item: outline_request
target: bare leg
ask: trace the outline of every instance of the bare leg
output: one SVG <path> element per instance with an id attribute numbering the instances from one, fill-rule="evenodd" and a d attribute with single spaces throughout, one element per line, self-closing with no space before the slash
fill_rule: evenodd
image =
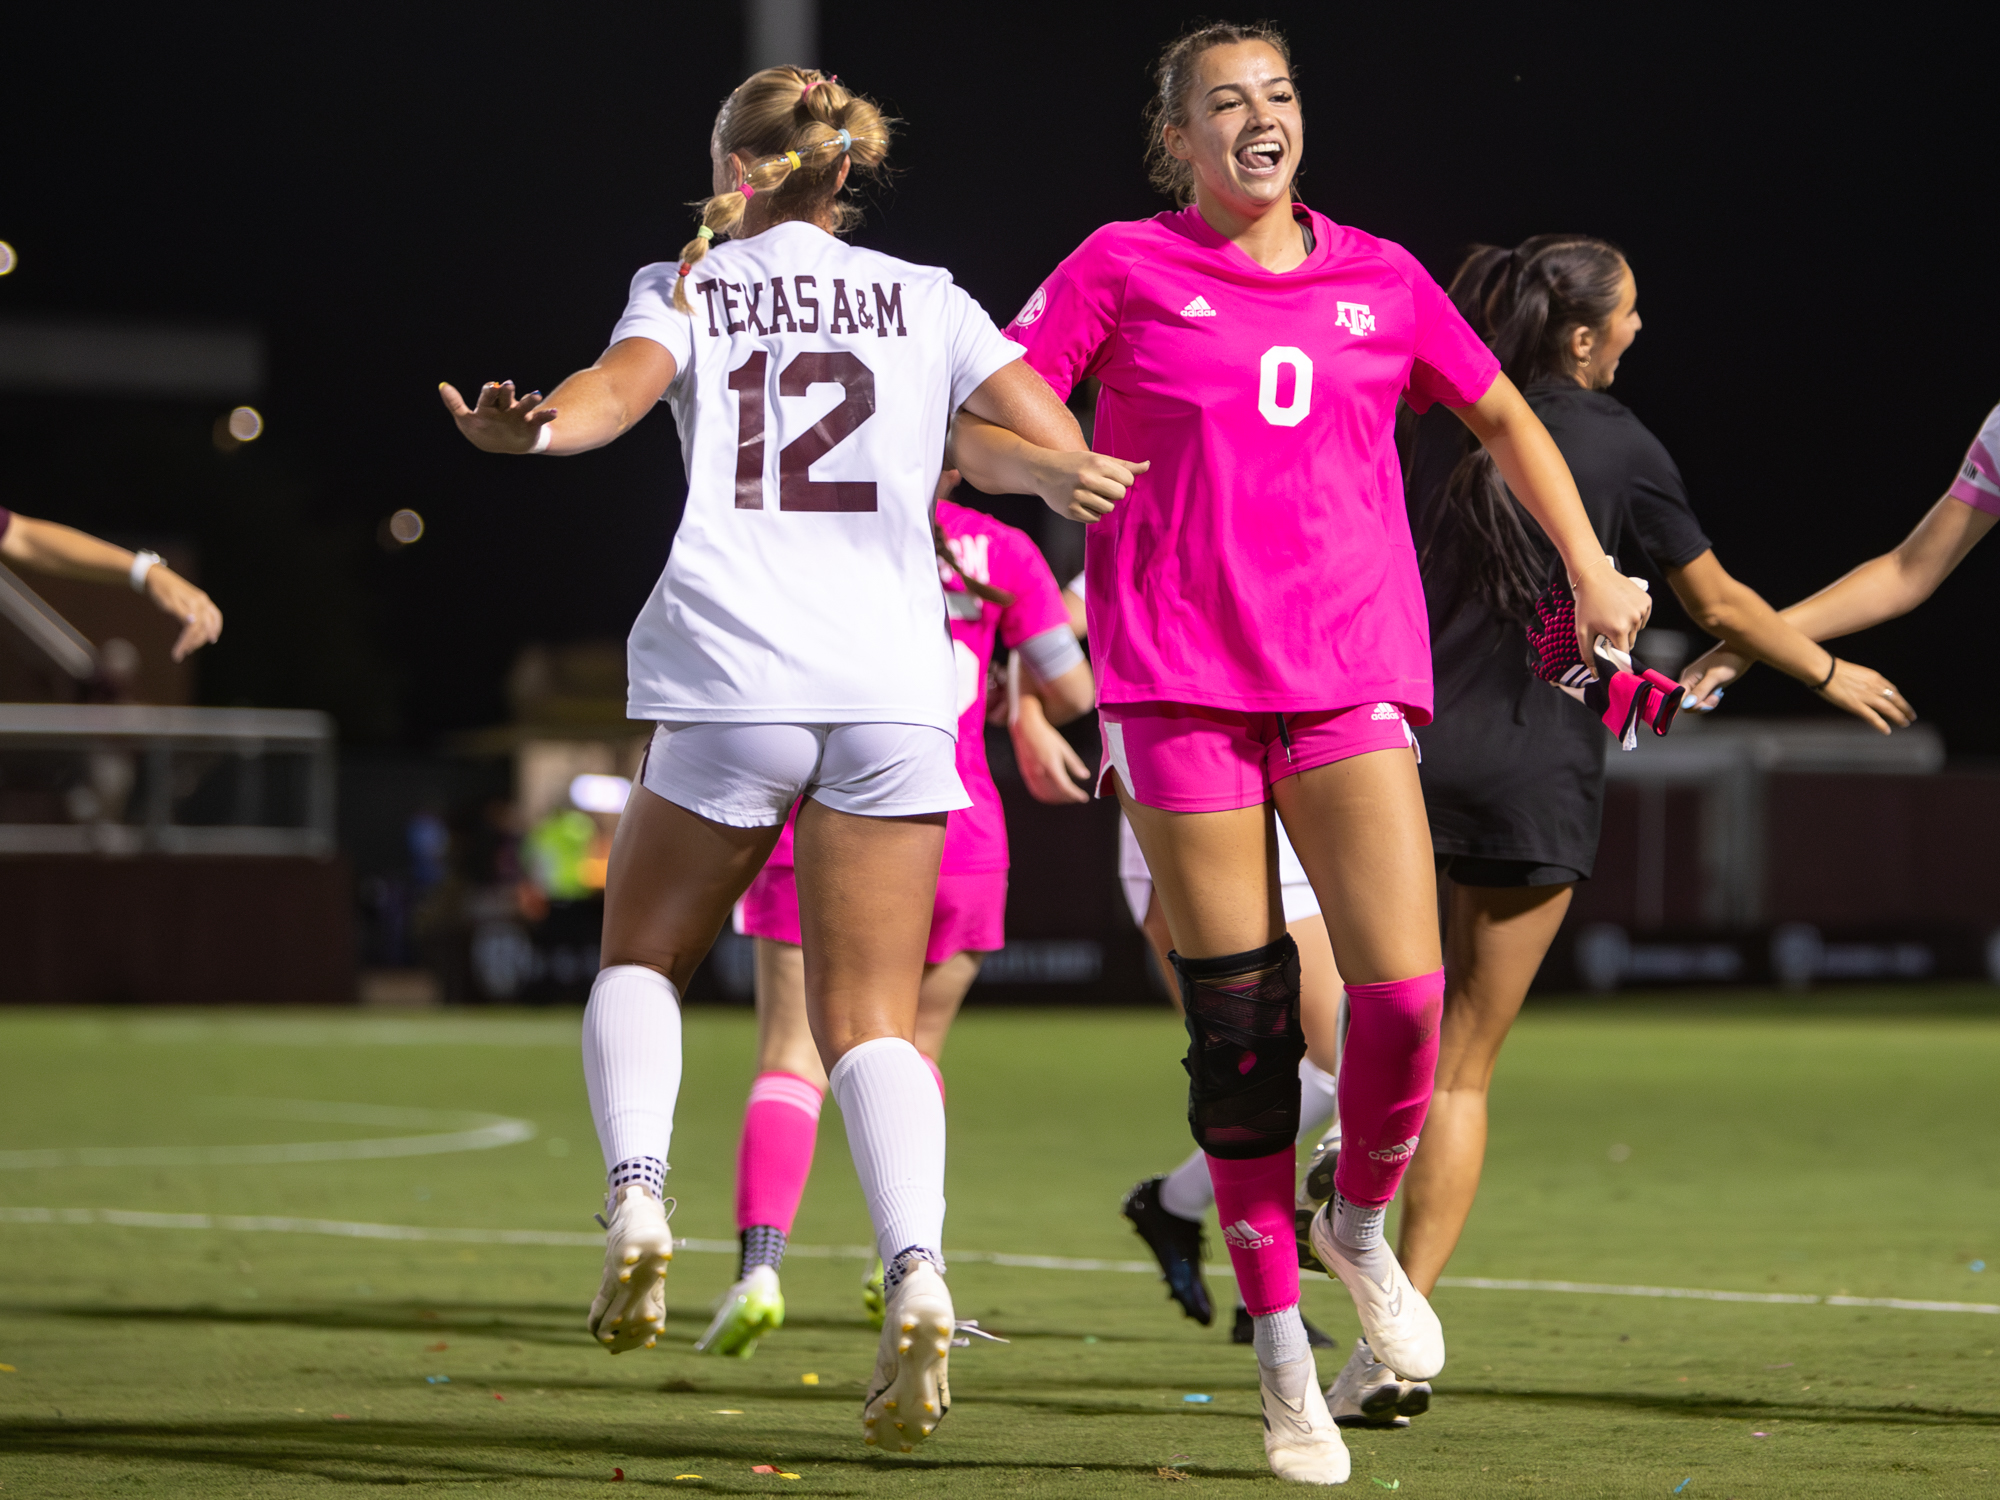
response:
<path id="1" fill-rule="evenodd" d="M 1415 1285 L 1428 1295 L 1447 1264 L 1468 1217 L 1479 1185 L 1487 1134 L 1487 1094 L 1500 1049 L 1569 906 L 1573 887 L 1485 888 L 1448 885 L 1447 977 L 1436 1088 L 1422 1142 L 1404 1180 L 1398 1255 Z"/>
<path id="2" fill-rule="evenodd" d="M 824 1091 L 827 1078 L 806 1016 L 804 950 L 797 945 L 759 938 L 755 940 L 756 969 L 755 992 L 758 1027 L 757 1072 L 785 1072 L 805 1079 Z"/>
<path id="3" fill-rule="evenodd" d="M 874 818 L 838 812 L 810 798 L 801 805 L 796 831 L 796 870 L 800 896 L 807 1010 L 822 1062 L 829 1070 L 852 1048 L 874 1039 L 894 1037 L 913 1042 L 946 817 L 941 813 L 905 818 Z"/>
<path id="4" fill-rule="evenodd" d="M 951 1026 L 971 985 L 981 968 L 985 955 L 978 952 L 962 951 L 941 963 L 926 965 L 920 988 L 915 1040 L 918 1050 L 935 1063 L 939 1061 Z"/>
<path id="5" fill-rule="evenodd" d="M 659 971 L 682 993 L 740 897 L 763 866 L 783 826 L 744 829 L 716 823 L 680 807 L 641 787 L 635 787 L 615 835 L 608 864 L 602 966 L 639 965 Z"/>

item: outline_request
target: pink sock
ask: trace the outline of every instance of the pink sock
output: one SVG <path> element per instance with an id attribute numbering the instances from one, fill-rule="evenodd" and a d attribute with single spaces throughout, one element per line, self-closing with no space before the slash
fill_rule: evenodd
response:
<path id="1" fill-rule="evenodd" d="M 936 1060 L 927 1054 L 919 1053 L 920 1056 L 932 1075 L 937 1085 L 941 1100 L 946 1097 L 946 1089 L 940 1066 Z"/>
<path id="2" fill-rule="evenodd" d="M 757 1226 L 774 1227 L 789 1235 L 812 1165 L 823 1096 L 821 1090 L 806 1079 L 784 1072 L 759 1073 L 750 1090 L 739 1149 L 737 1176 L 737 1222 L 739 1230 Z"/>
<path id="3" fill-rule="evenodd" d="M 1207 1158 L 1216 1206 L 1241 1297 L 1252 1316 L 1262 1316 L 1299 1303 L 1299 1267 L 1294 1232 L 1295 1152 L 1289 1144 L 1283 1151 L 1266 1157 L 1243 1159 Z"/>
<path id="4" fill-rule="evenodd" d="M 1399 981 L 1346 985 L 1350 1022 L 1339 1071 L 1338 1102 L 1344 1137 L 1335 1183 L 1341 1196 L 1361 1207 L 1384 1207 L 1393 1197 L 1417 1145 L 1433 1092 L 1445 975 L 1441 970 Z"/>

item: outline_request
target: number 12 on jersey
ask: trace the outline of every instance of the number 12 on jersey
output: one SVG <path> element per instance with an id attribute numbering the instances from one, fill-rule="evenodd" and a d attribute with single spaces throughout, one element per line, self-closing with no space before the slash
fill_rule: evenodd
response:
<path id="1" fill-rule="evenodd" d="M 859 428 L 876 410 L 873 372 L 855 355 L 846 351 L 808 351 L 797 354 L 778 374 L 778 397 L 805 397 L 813 385 L 833 384 L 842 388 L 842 401 L 779 451 L 779 510 L 784 511 L 861 512 L 877 510 L 877 488 L 874 480 L 813 481 L 809 468 Z M 728 388 L 738 394 L 738 448 L 735 488 L 735 508 L 757 510 L 765 509 L 765 450 L 767 351 L 756 351 L 728 376 Z"/>

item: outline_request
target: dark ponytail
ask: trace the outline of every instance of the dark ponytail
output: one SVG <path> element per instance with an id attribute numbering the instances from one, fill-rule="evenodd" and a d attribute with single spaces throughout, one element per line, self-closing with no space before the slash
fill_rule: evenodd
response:
<path id="1" fill-rule="evenodd" d="M 1578 327 L 1603 328 L 1617 308 L 1627 267 L 1622 252 L 1604 240 L 1572 235 L 1542 235 L 1512 249 L 1476 245 L 1461 264 L 1448 289 L 1455 306 L 1501 360 L 1504 373 L 1521 389 L 1548 379 L 1575 380 L 1578 368 L 1568 349 Z M 1505 486 L 1490 456 L 1467 432 L 1464 453 L 1448 479 L 1441 502 L 1421 511 L 1416 542 L 1427 591 L 1450 602 L 1450 611 L 1475 600 L 1501 617 L 1527 626 L 1546 583 L 1547 554 L 1530 533 L 1529 520 Z"/>
<path id="2" fill-rule="evenodd" d="M 1013 594 L 976 579 L 965 573 L 956 556 L 950 551 L 946 535 L 940 523 L 933 516 L 932 523 L 934 549 L 939 560 L 959 578 L 967 591 L 975 597 L 1002 607 L 1010 606 L 1016 600 Z"/>

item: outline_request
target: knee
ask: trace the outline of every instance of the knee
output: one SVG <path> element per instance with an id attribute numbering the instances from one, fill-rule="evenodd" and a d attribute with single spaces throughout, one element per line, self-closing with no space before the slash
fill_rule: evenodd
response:
<path id="1" fill-rule="evenodd" d="M 1226 1159 L 1258 1158 L 1291 1149 L 1297 1133 L 1300 1107 L 1298 1064 L 1306 1050 L 1300 1014 L 1298 955 L 1293 939 L 1288 936 L 1247 953 L 1197 960 L 1175 958 L 1191 1046 L 1184 1064 L 1190 1076 L 1189 1120 L 1196 1142 L 1210 1155 Z"/>

